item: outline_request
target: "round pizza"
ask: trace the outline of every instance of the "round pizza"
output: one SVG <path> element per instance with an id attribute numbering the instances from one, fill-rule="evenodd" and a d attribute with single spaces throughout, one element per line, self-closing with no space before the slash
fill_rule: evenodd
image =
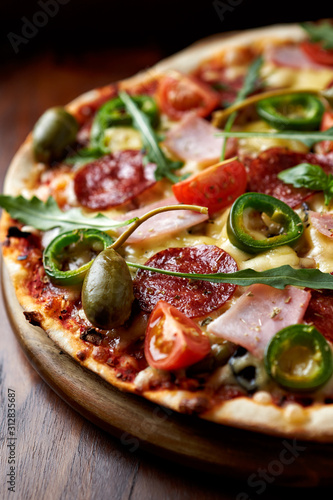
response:
<path id="1" fill-rule="evenodd" d="M 46 110 L 15 156 L 8 171 L 0 201 L 2 209 L 1 238 L 4 261 L 23 313 L 29 323 L 41 327 L 60 349 L 118 389 L 135 394 L 173 410 L 222 424 L 275 435 L 329 442 L 333 437 L 333 23 L 328 20 L 292 25 L 280 25 L 207 38 L 131 78 L 90 91 L 65 106 Z"/>

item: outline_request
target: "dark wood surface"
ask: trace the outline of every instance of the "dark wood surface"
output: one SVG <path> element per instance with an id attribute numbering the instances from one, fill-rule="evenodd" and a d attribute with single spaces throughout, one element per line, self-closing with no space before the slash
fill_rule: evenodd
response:
<path id="1" fill-rule="evenodd" d="M 152 454 L 139 447 L 133 446 L 99 428 L 81 416 L 52 391 L 36 372 L 26 358 L 14 335 L 1 296 L 0 301 L 0 363 L 1 385 L 0 456 L 1 469 L 0 498 L 33 499 L 69 499 L 76 498 L 85 500 L 102 499 L 127 500 L 234 499 L 239 500 L 268 498 L 273 499 L 295 497 L 295 492 L 288 488 L 277 487 L 279 476 L 285 474 L 288 464 L 278 466 L 279 456 L 267 463 L 263 470 L 259 470 L 253 464 L 253 472 L 243 481 L 194 470 L 186 464 L 175 463 Z M 12 61 L 2 67 L 0 85 L 0 162 L 1 184 L 10 160 L 40 114 L 49 106 L 65 103 L 86 90 L 128 76 L 154 63 L 163 56 L 160 50 L 149 48 L 138 48 L 89 53 L 75 57 L 59 57 L 51 53 L 44 53 L 26 60 Z M 8 389 L 15 390 L 15 493 L 8 491 L 10 447 L 7 415 Z M 323 495 L 331 494 L 330 489 L 316 488 L 316 493 Z M 253 458 L 259 451 L 253 448 Z"/>

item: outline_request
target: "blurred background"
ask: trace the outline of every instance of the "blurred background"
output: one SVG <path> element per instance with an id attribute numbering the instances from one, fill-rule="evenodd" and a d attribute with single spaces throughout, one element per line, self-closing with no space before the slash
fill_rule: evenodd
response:
<path id="1" fill-rule="evenodd" d="M 157 46 L 165 56 L 184 47 L 198 39 L 218 32 L 243 29 L 275 23 L 294 22 L 330 17 L 332 10 L 330 2 L 321 0 L 315 2 L 278 0 L 274 1 L 250 0 L 171 0 L 164 1 L 152 0 L 107 0 L 1 0 L 0 9 L 0 54 L 3 60 L 23 58 L 49 48 L 59 53 L 68 52 L 77 53 L 115 47 Z M 17 53 L 13 50 L 12 41 L 15 35 L 23 39 L 16 39 L 19 49 Z"/>

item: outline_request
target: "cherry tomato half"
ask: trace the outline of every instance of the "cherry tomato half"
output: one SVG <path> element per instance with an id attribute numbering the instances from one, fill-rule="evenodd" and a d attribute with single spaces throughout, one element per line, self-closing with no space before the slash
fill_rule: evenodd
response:
<path id="1" fill-rule="evenodd" d="M 307 41 L 304 42 L 302 42 L 301 47 L 302 51 L 314 62 L 323 65 L 333 66 L 333 49 L 324 49 L 319 43 L 315 43 Z"/>
<path id="2" fill-rule="evenodd" d="M 146 333 L 145 346 L 145 354 L 148 364 L 155 368 L 165 370 L 176 370 L 185 368 L 203 359 L 210 351 L 210 342 L 195 322 L 186 316 L 175 307 L 163 301 L 159 301 L 156 305 L 151 314 Z"/>
<path id="3" fill-rule="evenodd" d="M 204 117 L 210 114 L 220 103 L 220 95 L 212 89 L 206 84 L 191 76 L 186 76 L 179 73 L 174 73 L 161 78 L 157 92 L 157 100 L 160 108 L 171 120 L 180 120 L 187 112 L 195 112 L 199 117 Z"/>
<path id="4" fill-rule="evenodd" d="M 244 165 L 236 159 L 230 159 L 207 168 L 200 172 L 172 186 L 173 192 L 179 203 L 194 204 L 207 207 L 210 215 L 232 204 L 239 196 L 245 192 L 247 181 L 246 171 Z"/>

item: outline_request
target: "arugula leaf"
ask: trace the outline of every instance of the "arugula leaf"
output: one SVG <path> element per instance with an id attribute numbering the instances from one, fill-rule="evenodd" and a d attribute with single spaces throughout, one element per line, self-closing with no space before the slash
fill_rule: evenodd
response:
<path id="1" fill-rule="evenodd" d="M 330 173 L 328 176 L 320 166 L 307 163 L 303 163 L 285 170 L 276 175 L 279 179 L 288 184 L 291 184 L 295 187 L 305 187 L 312 190 L 319 191 L 323 191 L 325 198 L 325 204 L 328 205 L 333 197 L 333 177 Z"/>
<path id="2" fill-rule="evenodd" d="M 17 220 L 26 225 L 31 226 L 39 230 L 46 231 L 55 228 L 59 228 L 60 233 L 73 229 L 82 228 L 94 228 L 106 231 L 115 228 L 125 226 L 136 220 L 135 219 L 119 222 L 111 219 L 105 216 L 100 213 L 93 217 L 87 217 L 83 215 L 80 209 L 74 208 L 64 212 L 59 208 L 54 198 L 50 197 L 44 202 L 35 196 L 30 199 L 25 198 L 21 195 L 15 197 L 8 195 L 0 195 L 0 206 L 8 212 L 12 218 Z"/>
<path id="3" fill-rule="evenodd" d="M 156 163 L 157 167 L 155 173 L 156 180 L 160 180 L 165 177 L 173 183 L 177 182 L 181 179 L 172 172 L 182 167 L 183 163 L 179 161 L 173 161 L 167 158 L 164 154 L 158 143 L 158 138 L 151 126 L 148 118 L 137 106 L 131 97 L 125 91 L 120 91 L 119 95 L 123 101 L 127 111 L 132 117 L 134 126 L 140 131 L 146 154 L 148 161 Z"/>
<path id="4" fill-rule="evenodd" d="M 312 41 L 321 43 L 324 49 L 333 49 L 333 27 L 331 23 L 327 21 L 324 21 L 318 24 L 308 22 L 300 24 L 302 28 L 306 31 Z"/>
<path id="5" fill-rule="evenodd" d="M 238 93 L 235 103 L 242 101 L 246 97 L 255 90 L 259 77 L 259 73 L 263 63 L 263 57 L 259 56 L 250 66 L 242 87 Z"/>
<path id="6" fill-rule="evenodd" d="M 245 99 L 248 95 L 254 91 L 259 77 L 259 72 L 263 63 L 263 59 L 260 55 L 250 66 L 242 87 L 238 93 L 236 98 L 233 104 L 240 102 Z M 225 125 L 225 131 L 230 131 L 235 120 L 237 116 L 237 112 L 235 111 L 229 116 Z M 225 157 L 226 147 L 226 139 L 223 143 L 223 145 L 220 160 L 223 161 Z"/>
<path id="7" fill-rule="evenodd" d="M 295 140 L 298 140 L 304 143 L 307 147 L 312 148 L 315 143 L 325 140 L 333 141 L 333 127 L 332 127 L 325 131 L 315 131 L 301 132 L 293 130 L 286 130 L 282 132 L 241 132 L 243 131 L 234 132 L 222 131 L 215 135 L 220 136 L 228 137 L 245 138 L 255 137 L 272 138 Z"/>
<path id="8" fill-rule="evenodd" d="M 196 280 L 200 280 L 218 283 L 227 283 L 242 286 L 247 286 L 259 283 L 268 285 L 278 289 L 283 289 L 289 285 L 300 287 L 305 287 L 315 289 L 333 289 L 333 275 L 321 272 L 319 269 L 295 269 L 288 265 L 286 265 L 260 272 L 251 269 L 247 269 L 231 273 L 198 274 L 194 273 L 183 273 L 154 268 L 130 262 L 127 262 L 127 265 L 133 267 L 163 274 Z"/>

